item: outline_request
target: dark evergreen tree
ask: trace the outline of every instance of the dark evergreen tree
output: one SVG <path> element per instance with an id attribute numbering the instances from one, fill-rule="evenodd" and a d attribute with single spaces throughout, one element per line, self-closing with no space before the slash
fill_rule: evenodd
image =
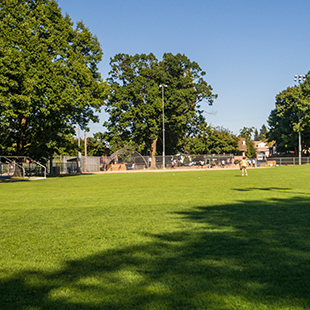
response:
<path id="1" fill-rule="evenodd" d="M 256 149 L 253 141 L 252 138 L 255 128 L 253 127 L 244 127 L 244 128 L 240 130 L 240 137 L 245 138 L 246 142 L 247 151 L 246 154 L 247 157 L 250 158 L 254 157 L 256 153 Z"/>

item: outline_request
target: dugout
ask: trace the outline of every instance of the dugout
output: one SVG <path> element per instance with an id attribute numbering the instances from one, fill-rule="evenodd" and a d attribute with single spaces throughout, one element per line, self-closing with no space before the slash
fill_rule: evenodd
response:
<path id="1" fill-rule="evenodd" d="M 134 150 L 127 148 L 123 148 L 115 152 L 108 158 L 104 168 L 105 171 L 109 171 L 132 170 L 137 170 L 144 169 L 148 168 L 149 164 L 148 160 L 145 158 L 138 152 Z"/>

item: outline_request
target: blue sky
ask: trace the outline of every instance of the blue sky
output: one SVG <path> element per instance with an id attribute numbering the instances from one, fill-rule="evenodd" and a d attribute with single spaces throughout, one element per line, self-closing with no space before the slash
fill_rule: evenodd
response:
<path id="1" fill-rule="evenodd" d="M 242 127 L 254 127 L 259 129 L 265 124 L 271 111 L 275 106 L 275 96 L 281 91 L 294 84 L 294 74 L 306 74 L 310 69 L 310 0 L 157 0 L 57 0 L 63 14 L 68 13 L 74 22 L 82 20 L 92 33 L 97 36 L 104 52 L 103 59 L 98 68 L 105 80 L 108 76 L 110 58 L 119 53 L 133 54 L 154 53 L 159 61 L 165 52 L 180 53 L 197 62 L 206 74 L 205 79 L 219 96 L 212 107 L 205 105 L 207 122 L 214 126 L 222 126 L 237 134 Z M 100 124 L 90 124 L 91 133 L 105 130 L 101 123 L 109 118 L 103 111 L 100 115 Z"/>

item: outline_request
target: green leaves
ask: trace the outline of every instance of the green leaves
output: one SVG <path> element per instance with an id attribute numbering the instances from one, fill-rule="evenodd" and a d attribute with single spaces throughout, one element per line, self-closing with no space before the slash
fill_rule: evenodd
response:
<path id="1" fill-rule="evenodd" d="M 75 30 L 69 16 L 63 17 L 57 3 L 52 0 L 35 0 L 33 1 L 6 1 L 1 5 L 0 16 L 0 135 L 0 146 L 8 153 L 31 156 L 37 158 L 52 156 L 55 150 L 63 144 L 65 146 L 68 134 L 74 132 L 74 125 L 78 124 L 85 130 L 89 121 L 98 121 L 98 117 L 94 114 L 103 104 L 107 90 L 107 84 L 103 82 L 98 71 L 97 65 L 101 59 L 102 53 L 99 42 L 80 21 Z"/>
<path id="2" fill-rule="evenodd" d="M 198 135 L 193 138 L 188 139 L 187 151 L 191 154 L 236 154 L 238 150 L 238 138 L 232 133 L 227 129 L 220 127 L 212 127 L 206 123 L 199 125 L 199 131 Z"/>
<path id="3" fill-rule="evenodd" d="M 185 148 L 186 142 L 197 130 L 198 124 L 205 119 L 200 117 L 204 110 L 200 110 L 199 103 L 204 100 L 209 100 L 218 96 L 212 94 L 212 89 L 202 78 L 203 72 L 197 63 L 190 61 L 185 55 L 165 53 L 161 62 L 158 61 L 153 54 L 144 54 L 131 56 L 126 54 L 117 54 L 110 62 L 111 68 L 109 82 L 111 88 L 107 102 L 106 110 L 110 115 L 109 121 L 105 124 L 109 133 L 109 138 L 114 150 L 129 144 L 134 145 L 134 148 L 140 151 L 149 151 L 155 154 L 157 149 L 162 149 L 162 130 L 163 124 L 162 115 L 163 111 L 162 102 L 162 91 L 159 85 L 164 84 L 168 86 L 164 91 L 164 111 L 167 154 L 173 154 Z"/>
<path id="4" fill-rule="evenodd" d="M 244 128 L 240 130 L 240 137 L 245 138 L 246 142 L 247 151 L 246 152 L 246 156 L 250 158 L 252 158 L 256 153 L 256 149 L 252 140 L 252 136 L 255 131 L 255 128 L 253 127 L 244 127 Z"/>
<path id="5" fill-rule="evenodd" d="M 309 113 L 310 109 L 310 78 L 308 73 L 306 81 L 298 86 L 293 87 L 289 87 L 285 90 L 284 90 L 276 96 L 276 105 L 275 109 L 271 111 L 268 121 L 270 127 L 270 131 L 267 135 L 269 141 L 276 141 L 278 152 L 291 151 L 295 151 L 297 154 L 298 144 L 298 132 L 301 131 L 302 143 L 303 149 L 308 150 L 310 146 L 310 117 Z"/>

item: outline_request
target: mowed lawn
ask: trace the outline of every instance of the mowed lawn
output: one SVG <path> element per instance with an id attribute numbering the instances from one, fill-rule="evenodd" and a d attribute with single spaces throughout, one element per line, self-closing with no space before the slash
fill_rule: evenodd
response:
<path id="1" fill-rule="evenodd" d="M 54 310 L 80 309 L 87 310 L 114 309 L 310 309 L 310 166 L 297 166 L 249 170 L 249 176 L 242 178 L 239 170 L 218 169 L 214 171 L 111 174 L 52 178 L 40 181 L 13 183 L 0 183 L 0 309 L 25 310 L 49 309 Z"/>

